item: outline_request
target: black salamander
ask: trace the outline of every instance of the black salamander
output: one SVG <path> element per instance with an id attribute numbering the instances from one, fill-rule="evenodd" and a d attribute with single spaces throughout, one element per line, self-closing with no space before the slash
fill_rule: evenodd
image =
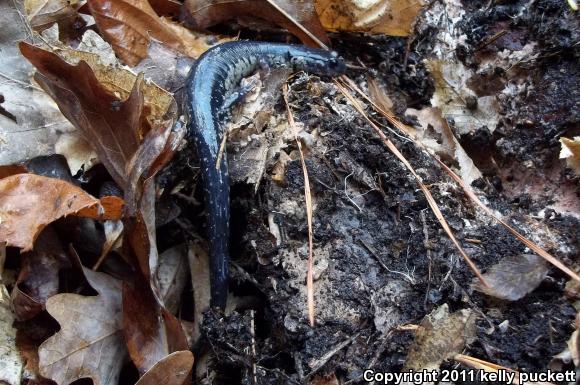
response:
<path id="1" fill-rule="evenodd" d="M 203 53 L 194 64 L 188 77 L 186 91 L 187 95 L 188 131 L 189 140 L 194 142 L 201 165 L 201 172 L 204 185 L 206 210 L 208 215 L 208 236 L 210 248 L 210 267 L 211 307 L 225 308 L 228 293 L 229 231 L 230 202 L 228 169 L 224 150 L 219 167 L 216 167 L 223 134 L 223 122 L 220 121 L 229 106 L 229 96 L 241 80 L 263 66 L 275 68 L 287 67 L 296 71 L 300 70 L 322 76 L 338 76 L 345 72 L 345 63 L 336 53 L 302 46 L 259 42 L 238 41 L 220 44 Z"/>

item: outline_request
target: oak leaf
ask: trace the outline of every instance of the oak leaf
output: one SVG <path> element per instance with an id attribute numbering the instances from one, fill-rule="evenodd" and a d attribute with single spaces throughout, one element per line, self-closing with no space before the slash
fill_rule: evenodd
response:
<path id="1" fill-rule="evenodd" d="M 32 66 L 20 53 L 16 44 L 20 41 L 32 41 L 36 37 L 31 34 L 30 27 L 23 16 L 22 1 L 0 1 L 0 66 L 1 70 L 0 93 L 1 108 L 4 112 L 0 111 L 0 165 L 12 164 L 41 155 L 45 155 L 55 153 L 55 144 L 63 134 L 74 133 L 74 128 L 62 115 L 50 97 L 36 85 L 30 82 L 30 75 L 32 71 Z"/>
<path id="2" fill-rule="evenodd" d="M 48 299 L 46 306 L 47 310 L 60 324 L 61 330 L 42 343 L 39 349 L 39 365 L 41 375 L 52 379 L 60 385 L 66 385 L 80 378 L 90 378 L 95 385 L 103 385 L 116 384 L 126 355 L 126 349 L 122 335 L 122 313 L 121 282 L 105 274 L 96 272 L 83 268 L 84 275 L 89 283 L 100 294 L 96 296 L 85 296 L 69 293 L 58 294 Z"/>
<path id="3" fill-rule="evenodd" d="M 20 43 L 21 52 L 38 70 L 35 79 L 55 101 L 62 112 L 94 147 L 99 157 L 117 184 L 124 190 L 127 186 L 126 165 L 136 152 L 142 136 L 151 128 L 146 118 L 148 114 L 144 107 L 143 84 L 142 76 L 138 77 L 128 98 L 123 101 L 103 87 L 88 64 L 84 60 L 75 65 L 70 65 L 55 54 L 25 43 Z"/>
<path id="4" fill-rule="evenodd" d="M 20 247 L 24 252 L 32 249 L 35 240 L 39 233 L 49 224 L 64 216 L 71 215 L 82 215 L 83 209 L 89 209 L 90 216 L 95 213 L 103 219 L 118 219 L 118 217 L 110 217 L 104 210 L 99 199 L 95 198 L 78 187 L 62 180 L 31 174 L 18 174 L 0 180 L 0 241 L 6 241 L 9 246 Z M 96 211 L 91 210 L 96 207 Z"/>

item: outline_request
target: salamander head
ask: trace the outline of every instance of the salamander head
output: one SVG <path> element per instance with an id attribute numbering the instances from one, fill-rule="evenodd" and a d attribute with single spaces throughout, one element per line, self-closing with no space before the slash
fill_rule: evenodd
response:
<path id="1" fill-rule="evenodd" d="M 292 52 L 290 62 L 295 70 L 301 70 L 322 76 L 330 76 L 332 77 L 344 74 L 346 70 L 346 65 L 343 58 L 338 55 L 335 51 L 330 52 L 316 49 L 309 49 L 298 52 Z"/>

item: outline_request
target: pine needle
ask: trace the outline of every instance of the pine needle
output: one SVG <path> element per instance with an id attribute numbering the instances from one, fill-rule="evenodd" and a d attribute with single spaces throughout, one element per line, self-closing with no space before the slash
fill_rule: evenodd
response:
<path id="1" fill-rule="evenodd" d="M 407 130 L 405 125 L 397 119 L 394 115 L 389 112 L 384 110 L 363 92 L 357 86 L 352 80 L 343 75 L 340 79 L 372 105 L 375 110 L 385 117 L 388 121 L 417 146 L 425 151 L 448 173 L 450 177 L 458 183 L 466 195 L 471 200 L 504 227 L 521 242 L 540 256 L 578 282 L 580 282 L 580 276 L 566 266 L 556 258 L 532 241 L 527 238 L 503 220 L 495 215 L 492 210 L 485 205 L 475 194 L 471 188 L 463 182 L 461 178 L 438 158 L 424 147 L 421 143 L 406 135 Z"/>
<path id="2" fill-rule="evenodd" d="M 275 1 L 271 0 L 266 0 L 267 4 L 268 3 L 287 19 L 290 22 L 294 25 L 304 33 L 311 39 L 321 48 L 327 50 L 330 48 L 325 44 L 312 33 L 291 15 L 278 5 Z"/>
<path id="3" fill-rule="evenodd" d="M 285 82 L 283 89 L 283 95 L 287 111 L 289 125 L 291 126 L 300 156 L 304 179 L 304 192 L 307 215 L 308 233 L 308 252 L 307 275 L 307 303 L 310 326 L 314 328 L 315 322 L 315 310 L 314 299 L 313 276 L 313 241 L 312 218 L 313 215 L 311 193 L 308 173 L 302 148 L 299 138 L 291 108 L 288 99 L 288 86 Z"/>
<path id="4" fill-rule="evenodd" d="M 391 152 L 400 160 L 416 179 L 420 188 L 425 196 L 430 207 L 444 230 L 448 235 L 454 245 L 483 286 L 490 287 L 486 281 L 477 267 L 465 252 L 453 233 L 432 195 L 428 189 L 422 182 L 420 177 L 408 161 L 397 148 L 386 136 L 382 131 L 367 115 L 361 105 L 347 89 L 340 82 L 336 81 L 335 82 L 339 89 L 356 109 L 365 119 L 371 126 Z"/>

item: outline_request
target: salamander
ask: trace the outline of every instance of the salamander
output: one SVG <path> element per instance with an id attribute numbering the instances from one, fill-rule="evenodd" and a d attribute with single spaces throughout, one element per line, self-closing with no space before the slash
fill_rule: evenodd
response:
<path id="1" fill-rule="evenodd" d="M 229 237 L 230 202 L 228 169 L 225 151 L 217 164 L 223 133 L 223 118 L 229 105 L 228 98 L 241 80 L 263 66 L 274 68 L 287 67 L 295 71 L 303 71 L 322 76 L 338 76 L 345 72 L 346 66 L 343 59 L 333 52 L 296 45 L 261 42 L 237 41 L 216 45 L 202 54 L 191 68 L 186 85 L 186 111 L 188 115 L 188 140 L 194 143 L 200 163 L 207 217 L 210 267 L 211 306 L 225 309 L 228 291 Z"/>

